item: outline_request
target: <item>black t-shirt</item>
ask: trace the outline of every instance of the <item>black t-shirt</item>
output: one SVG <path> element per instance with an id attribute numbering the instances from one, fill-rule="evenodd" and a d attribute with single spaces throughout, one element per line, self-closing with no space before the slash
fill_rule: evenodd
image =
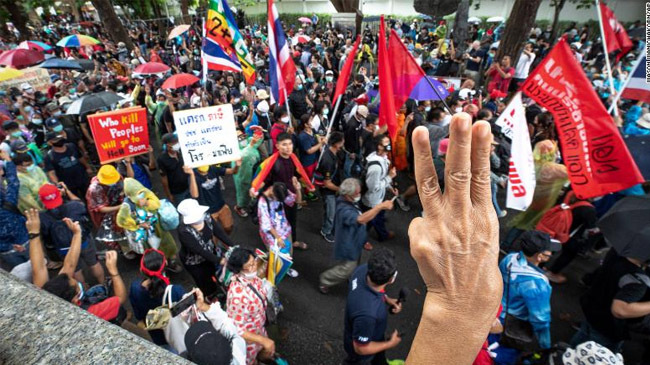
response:
<path id="1" fill-rule="evenodd" d="M 597 218 L 596 209 L 592 206 L 579 206 L 572 209 L 572 224 L 570 228 L 570 232 L 572 232 L 580 227 L 579 231 L 574 236 L 580 236 L 584 230 L 591 229 L 596 226 Z"/>
<path id="2" fill-rule="evenodd" d="M 466 70 L 473 71 L 479 71 L 480 65 L 482 61 L 485 54 L 485 52 L 481 49 L 476 50 L 472 49 L 469 53 L 469 57 L 474 58 L 478 57 L 481 59 L 477 62 L 475 62 L 470 59 L 467 60 L 467 63 Z"/>
<path id="3" fill-rule="evenodd" d="M 303 90 L 293 90 L 289 96 L 290 110 L 295 119 L 301 119 L 302 115 L 308 113 L 308 106 L 305 101 L 307 96 L 306 92 L 303 87 Z"/>
<path id="4" fill-rule="evenodd" d="M 157 162 L 160 170 L 161 176 L 167 176 L 168 179 L 169 189 L 172 194 L 179 194 L 188 190 L 189 186 L 189 182 L 187 174 L 183 170 L 184 161 L 181 154 L 178 152 L 178 158 L 173 158 L 168 153 L 164 153 L 158 158 Z"/>
<path id="5" fill-rule="evenodd" d="M 616 254 L 615 250 L 611 249 L 597 273 L 593 285 L 586 294 L 581 297 L 581 305 L 587 321 L 599 332 L 614 341 L 621 341 L 629 338 L 627 324 L 642 319 L 619 319 L 614 317 L 611 311 L 612 302 L 616 299 L 629 303 L 641 302 L 648 292 L 648 284 L 650 280 L 641 268 L 632 263 L 627 259 Z"/>
<path id="6" fill-rule="evenodd" d="M 273 183 L 277 182 L 281 182 L 286 184 L 288 189 L 294 193 L 296 193 L 295 189 L 292 182 L 292 177 L 297 176 L 297 171 L 295 166 L 291 158 L 284 158 L 280 156 L 277 159 L 270 172 L 264 181 L 265 188 L 270 187 Z"/>
<path id="7" fill-rule="evenodd" d="M 45 170 L 48 172 L 50 171 L 54 171 L 58 179 L 63 182 L 69 187 L 80 187 L 86 185 L 89 179 L 84 166 L 79 160 L 81 156 L 76 146 L 71 143 L 65 143 L 66 151 L 61 153 L 51 150 L 46 155 L 44 159 Z"/>
<path id="8" fill-rule="evenodd" d="M 363 127 L 362 123 L 358 121 L 354 115 L 348 120 L 345 129 L 345 137 L 344 146 L 347 152 L 352 153 L 359 153 L 361 148 L 360 141 L 361 131 Z"/>
<path id="9" fill-rule="evenodd" d="M 324 180 L 330 180 L 334 185 L 339 186 L 341 182 L 339 165 L 339 161 L 337 157 L 328 147 L 323 154 L 318 170 L 323 177 Z M 336 192 L 327 188 L 323 187 L 321 189 L 321 194 L 326 195 L 332 195 L 336 194 Z"/>
<path id="10" fill-rule="evenodd" d="M 170 133 L 175 131 L 175 127 L 174 123 L 173 114 L 170 109 L 168 104 L 162 112 L 161 121 L 165 124 L 160 127 L 163 128 L 163 133 Z M 166 124 L 170 124 L 172 129 L 170 132 L 166 130 Z"/>
<path id="11" fill-rule="evenodd" d="M 225 203 L 221 194 L 221 186 L 219 182 L 219 176 L 225 176 L 226 169 L 221 167 L 211 166 L 206 175 L 203 175 L 196 170 L 195 171 L 195 177 L 199 192 L 199 196 L 198 200 L 199 204 L 204 205 L 209 207 L 208 213 L 211 214 L 219 211 L 223 207 Z"/>
<path id="12" fill-rule="evenodd" d="M 374 134 L 366 129 L 363 129 L 361 132 L 362 150 L 363 156 L 366 157 L 371 153 L 375 151 L 376 149 L 374 138 Z"/>

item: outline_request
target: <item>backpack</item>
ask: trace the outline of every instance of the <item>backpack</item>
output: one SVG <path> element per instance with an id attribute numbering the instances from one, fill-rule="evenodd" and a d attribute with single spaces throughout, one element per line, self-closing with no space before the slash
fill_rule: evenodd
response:
<path id="1" fill-rule="evenodd" d="M 570 200 L 574 195 L 573 191 L 569 191 L 566 195 L 562 203 L 552 208 L 545 213 L 537 224 L 535 229 L 549 234 L 551 238 L 563 243 L 567 242 L 571 236 L 570 228 L 571 228 L 573 219 L 572 212 L 573 209 L 578 207 L 587 206 L 593 207 L 588 201 L 578 201 L 575 203 L 570 205 L 568 204 Z"/>
<path id="2" fill-rule="evenodd" d="M 361 182 L 361 196 L 364 196 L 368 190 L 367 183 L 366 184 L 367 174 L 369 169 L 371 165 L 376 165 L 380 166 L 381 171 L 383 172 L 383 167 L 382 167 L 380 162 L 375 160 L 376 161 L 372 161 L 368 162 L 361 172 L 360 178 Z"/>
<path id="3" fill-rule="evenodd" d="M 91 306 L 102 302 L 110 297 L 110 292 L 107 284 L 98 284 L 86 290 L 82 299 L 81 298 L 80 307 L 85 310 L 88 310 Z M 127 313 L 123 306 L 120 305 L 117 315 L 113 318 L 102 318 L 111 323 L 119 325 L 123 322 L 126 318 Z"/>

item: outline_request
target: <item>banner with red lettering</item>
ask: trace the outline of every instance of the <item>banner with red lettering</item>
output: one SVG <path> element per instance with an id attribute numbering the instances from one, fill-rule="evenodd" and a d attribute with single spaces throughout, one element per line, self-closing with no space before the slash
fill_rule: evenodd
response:
<path id="1" fill-rule="evenodd" d="M 590 198 L 625 189 L 644 181 L 619 132 L 567 44 L 565 39 L 561 39 L 523 84 L 522 91 L 552 113 L 561 145 L 562 159 L 567 168 L 569 177 L 573 190 L 580 199 Z"/>
<path id="2" fill-rule="evenodd" d="M 89 115 L 88 120 L 93 136 L 100 161 L 103 164 L 113 161 L 122 159 L 126 157 L 147 153 L 149 146 L 149 139 L 146 109 L 139 107 L 134 107 L 114 111 Z"/>
<path id="3" fill-rule="evenodd" d="M 522 100 L 521 92 L 517 92 L 513 97 L 509 104 L 499 117 L 495 123 L 502 128 L 501 131 L 505 136 L 511 139 L 511 153 L 509 163 L 509 171 L 506 206 L 508 208 L 525 211 L 532 203 L 536 182 L 535 169 L 531 142 L 525 115 L 525 111 Z"/>

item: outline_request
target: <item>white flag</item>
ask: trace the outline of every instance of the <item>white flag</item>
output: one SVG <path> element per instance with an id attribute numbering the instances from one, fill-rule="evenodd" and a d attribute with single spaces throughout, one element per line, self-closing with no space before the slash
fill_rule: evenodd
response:
<path id="1" fill-rule="evenodd" d="M 532 148 L 529 133 L 525 116 L 525 110 L 522 103 L 521 92 L 517 92 L 496 123 L 501 122 L 506 127 L 501 130 L 508 130 L 511 138 L 511 155 L 509 163 L 509 176 L 507 190 L 507 199 L 506 206 L 511 209 L 524 210 L 531 204 L 536 184 L 535 169 Z"/>

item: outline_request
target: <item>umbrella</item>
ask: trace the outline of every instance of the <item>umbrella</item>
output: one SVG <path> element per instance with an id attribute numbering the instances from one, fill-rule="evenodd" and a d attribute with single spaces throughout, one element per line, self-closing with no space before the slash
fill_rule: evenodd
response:
<path id="1" fill-rule="evenodd" d="M 170 40 L 188 31 L 190 27 L 190 25 L 183 24 L 183 25 L 176 26 L 176 27 L 171 30 L 168 36 L 168 40 L 169 38 Z"/>
<path id="2" fill-rule="evenodd" d="M 191 85 L 199 81 L 199 78 L 193 75 L 186 73 L 180 73 L 172 76 L 165 80 L 161 87 L 164 89 L 175 89 Z"/>
<path id="3" fill-rule="evenodd" d="M 49 51 L 53 48 L 51 46 L 45 43 L 38 41 L 22 41 L 17 47 L 17 48 L 22 49 L 30 49 L 43 52 L 44 51 Z"/>
<path id="4" fill-rule="evenodd" d="M 491 23 L 500 23 L 504 21 L 505 20 L 504 17 L 498 16 L 494 16 L 487 19 L 486 22 Z"/>
<path id="5" fill-rule="evenodd" d="M 95 65 L 93 60 L 83 59 L 79 59 L 75 61 L 86 71 L 91 71 L 95 69 Z"/>
<path id="6" fill-rule="evenodd" d="M 437 80 L 433 77 L 427 76 L 436 89 L 440 95 L 439 98 L 436 93 L 431 87 L 427 81 L 424 77 L 418 82 L 409 95 L 411 99 L 418 100 L 440 100 L 440 98 L 446 98 L 449 94 L 448 90 Z"/>
<path id="7" fill-rule="evenodd" d="M 310 39 L 308 36 L 304 35 L 299 35 L 293 38 L 293 42 L 294 44 L 303 43 L 307 43 L 311 40 Z"/>
<path id="8" fill-rule="evenodd" d="M 67 109 L 66 114 L 71 115 L 75 115 L 84 114 L 104 108 L 116 103 L 123 99 L 114 93 L 106 92 L 101 92 L 103 93 L 92 94 L 73 101 Z"/>
<path id="9" fill-rule="evenodd" d="M 54 69 L 77 70 L 83 70 L 82 66 L 77 62 L 73 60 L 69 60 L 57 58 L 50 58 L 41 63 L 39 67 L 47 69 Z"/>
<path id="10" fill-rule="evenodd" d="M 477 24 L 482 22 L 480 18 L 476 17 L 471 17 L 467 19 L 468 23 L 477 23 Z"/>
<path id="11" fill-rule="evenodd" d="M 148 75 L 162 73 L 169 71 L 170 67 L 162 63 L 156 62 L 147 62 L 135 68 L 134 73 L 142 75 Z"/>
<path id="12" fill-rule="evenodd" d="M 9 67 L 5 67 L 5 68 L 0 69 L 0 82 L 8 80 L 19 77 L 23 75 L 23 72 L 13 68 Z"/>
<path id="13" fill-rule="evenodd" d="M 642 196 L 627 196 L 616 203 L 598 222 L 598 226 L 605 237 L 607 242 L 613 247 L 620 256 L 637 259 L 644 261 L 650 260 L 650 195 L 644 195 Z"/>
<path id="14" fill-rule="evenodd" d="M 100 41 L 92 37 L 84 35 L 78 34 L 70 35 L 65 37 L 59 41 L 56 45 L 62 47 L 78 47 L 82 46 L 100 44 Z"/>
<path id="15" fill-rule="evenodd" d="M 310 18 L 306 17 L 301 17 L 297 19 L 302 23 L 307 23 L 312 24 L 312 20 Z"/>
<path id="16" fill-rule="evenodd" d="M 24 68 L 29 66 L 34 65 L 43 61 L 44 57 L 42 53 L 38 51 L 22 49 L 14 49 L 5 52 L 0 55 L 0 65 L 9 66 L 16 68 Z"/>

